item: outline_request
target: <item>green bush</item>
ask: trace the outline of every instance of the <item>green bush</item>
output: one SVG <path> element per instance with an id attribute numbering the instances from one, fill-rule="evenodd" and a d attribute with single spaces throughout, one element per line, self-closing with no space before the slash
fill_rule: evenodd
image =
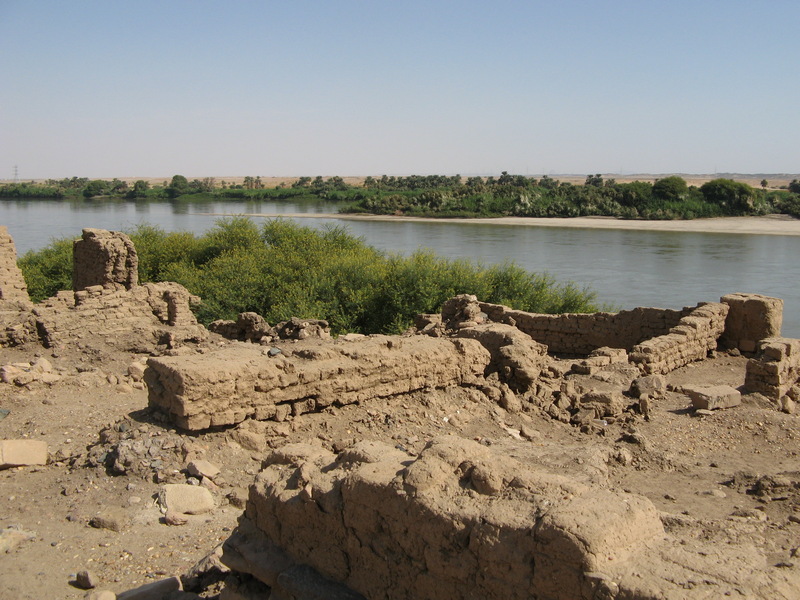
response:
<path id="1" fill-rule="evenodd" d="M 60 290 L 67 290 L 72 289 L 73 253 L 73 239 L 61 239 L 54 241 L 47 247 L 39 251 L 29 251 L 18 260 L 18 264 L 23 274 L 28 290 L 29 295 L 34 302 L 40 302 L 45 299 L 53 296 Z"/>
<path id="2" fill-rule="evenodd" d="M 459 293 L 471 293 L 484 300 L 535 312 L 584 312 L 596 310 L 594 293 L 570 283 L 558 284 L 551 276 L 530 273 L 512 263 L 486 268 L 465 260 L 448 260 L 428 251 L 419 251 L 409 256 L 385 255 L 339 226 L 316 230 L 285 220 L 268 220 L 260 229 L 249 219 L 238 217 L 218 221 L 214 228 L 201 236 L 183 232 L 168 233 L 151 225 L 140 226 L 130 233 L 139 253 L 140 281 L 176 281 L 204 300 L 196 313 L 203 324 L 220 318 L 233 319 L 241 312 L 254 311 L 273 323 L 295 317 L 326 319 L 334 332 L 395 333 L 407 329 L 416 314 L 437 312 L 445 300 Z M 59 240 L 41 251 L 26 254 L 19 262 L 35 300 L 41 300 L 71 286 L 72 240 Z"/>

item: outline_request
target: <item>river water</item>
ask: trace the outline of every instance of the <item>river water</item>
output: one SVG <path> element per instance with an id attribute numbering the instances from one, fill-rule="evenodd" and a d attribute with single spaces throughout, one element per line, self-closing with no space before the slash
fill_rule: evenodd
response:
<path id="1" fill-rule="evenodd" d="M 599 302 L 620 310 L 645 305 L 677 309 L 704 301 L 717 301 L 722 295 L 733 292 L 754 292 L 785 299 L 783 335 L 800 338 L 800 236 L 620 230 L 516 226 L 455 222 L 361 221 L 308 217 L 301 219 L 302 224 L 319 228 L 328 224 L 342 225 L 368 243 L 385 251 L 407 254 L 424 247 L 449 258 L 466 258 L 489 265 L 511 260 L 531 271 L 547 272 L 561 281 L 570 280 L 595 290 Z M 0 201 L 0 225 L 6 225 L 16 244 L 19 254 L 46 246 L 53 238 L 79 237 L 82 227 L 127 230 L 145 222 L 170 231 L 184 230 L 200 233 L 214 226 L 218 214 L 336 213 L 334 205 L 263 202 L 186 204 L 115 202 L 36 201 Z"/>

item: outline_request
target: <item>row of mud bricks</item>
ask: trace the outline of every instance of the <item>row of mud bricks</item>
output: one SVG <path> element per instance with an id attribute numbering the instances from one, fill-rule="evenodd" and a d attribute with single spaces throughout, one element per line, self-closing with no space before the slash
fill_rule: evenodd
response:
<path id="1" fill-rule="evenodd" d="M 546 315 L 513 310 L 501 305 L 480 303 L 480 307 L 490 321 L 512 324 L 537 341 L 546 345 L 552 354 L 587 355 L 601 347 L 623 348 L 628 352 L 630 361 L 638 365 L 644 373 L 666 373 L 707 356 L 708 352 L 720 346 L 727 349 L 736 348 L 743 352 L 754 353 L 760 340 L 780 335 L 783 305 L 783 300 L 754 294 L 737 294 L 724 295 L 718 303 L 703 303 L 679 311 L 653 308 L 639 308 L 612 313 Z"/>

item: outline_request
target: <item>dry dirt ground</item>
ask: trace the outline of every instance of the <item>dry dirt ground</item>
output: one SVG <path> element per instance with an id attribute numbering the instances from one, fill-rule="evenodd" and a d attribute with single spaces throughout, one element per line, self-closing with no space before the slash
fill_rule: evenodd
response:
<path id="1" fill-rule="evenodd" d="M 491 445 L 513 448 L 523 442 L 550 464 L 560 463 L 573 476 L 647 496 L 661 512 L 703 519 L 735 519 L 753 523 L 768 552 L 770 568 L 800 569 L 800 461 L 798 457 L 800 417 L 779 412 L 762 396 L 745 394 L 742 405 L 700 417 L 690 410 L 687 397 L 672 390 L 653 405 L 649 421 L 632 412 L 613 422 L 600 422 L 590 434 L 534 410 L 510 414 L 474 390 L 427 391 L 302 415 L 280 423 L 248 421 L 237 426 L 196 434 L 184 434 L 157 420 L 147 411 L 147 390 L 128 376 L 129 365 L 146 357 L 117 351 L 97 344 L 52 351 L 33 344 L 15 349 L 0 349 L 0 365 L 31 362 L 39 356 L 47 359 L 62 379 L 50 385 L 38 382 L 23 387 L 0 382 L 0 408 L 9 413 L 0 421 L 0 439 L 26 438 L 47 441 L 51 458 L 48 465 L 0 470 L 0 530 L 12 527 L 31 533 L 31 538 L 0 554 L 0 599 L 83 598 L 86 592 L 75 585 L 76 572 L 87 569 L 97 576 L 99 587 L 119 592 L 165 577 L 182 574 L 228 537 L 242 511 L 242 500 L 266 452 L 287 442 L 308 441 L 338 450 L 358 439 L 378 439 L 417 453 L 432 437 L 447 434 L 464 436 Z M 162 482 L 187 482 L 186 462 L 203 457 L 222 470 L 212 487 L 217 507 L 210 513 L 190 517 L 185 525 L 167 526 L 155 500 Z M 685 367 L 666 376 L 671 387 L 694 383 L 743 385 L 746 358 L 721 353 L 711 359 Z M 118 454 L 126 474 L 109 467 L 108 453 Z M 205 597 L 216 597 L 220 585 L 198 591 Z M 108 518 L 106 528 L 90 525 L 100 515 Z M 209 345 L 226 343 L 212 335 Z"/>

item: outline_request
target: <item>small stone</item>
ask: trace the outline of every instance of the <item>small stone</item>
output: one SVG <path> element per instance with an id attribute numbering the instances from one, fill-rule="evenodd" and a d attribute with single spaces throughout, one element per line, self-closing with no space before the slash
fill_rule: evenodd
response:
<path id="1" fill-rule="evenodd" d="M 531 441 L 537 440 L 541 438 L 541 433 L 530 424 L 525 423 L 520 426 L 520 435 L 524 438 Z"/>
<path id="2" fill-rule="evenodd" d="M 207 460 L 197 459 L 188 463 L 187 468 L 189 474 L 199 478 L 205 477 L 213 480 L 219 475 L 220 469 L 215 465 Z"/>
<path id="3" fill-rule="evenodd" d="M 87 570 L 83 570 L 78 572 L 76 578 L 76 585 L 83 589 L 92 589 L 98 586 L 99 580 L 97 576 L 94 572 Z"/>
<path id="4" fill-rule="evenodd" d="M 649 396 L 651 397 L 663 394 L 666 390 L 666 384 L 664 378 L 660 375 L 655 374 L 639 377 L 634 379 L 630 386 L 629 393 L 634 397 Z"/>
<path id="5" fill-rule="evenodd" d="M 737 406 L 741 404 L 741 393 L 731 386 L 719 385 L 714 386 L 684 386 L 683 391 L 691 400 L 693 407 L 697 409 L 715 410 L 729 408 Z"/>
<path id="6" fill-rule="evenodd" d="M 48 451 L 47 443 L 42 441 L 28 440 L 0 440 L 0 469 L 3 469 L 20 466 L 37 465 L 44 465 L 47 463 Z"/>
<path id="7" fill-rule="evenodd" d="M 140 362 L 133 362 L 128 366 L 127 371 L 128 374 L 134 382 L 139 382 L 144 378 L 145 365 Z"/>
<path id="8" fill-rule="evenodd" d="M 183 484 L 165 484 L 159 493 L 159 501 L 161 505 L 167 512 L 172 511 L 185 514 L 201 514 L 214 509 L 214 500 L 212 495 L 209 490 L 203 487 Z"/>
<path id="9" fill-rule="evenodd" d="M 794 414 L 796 409 L 796 402 L 787 396 L 785 396 L 780 399 L 779 403 L 781 411 L 787 414 Z"/>
<path id="10" fill-rule="evenodd" d="M 36 538 L 36 534 L 32 532 L 22 530 L 17 527 L 12 526 L 5 529 L 0 530 L 0 554 L 10 553 L 19 546 L 22 542 L 34 539 Z"/>
<path id="11" fill-rule="evenodd" d="M 117 532 L 121 531 L 128 525 L 128 515 L 121 510 L 106 508 L 90 519 L 89 523 L 92 527 L 111 530 Z"/>
<path id="12" fill-rule="evenodd" d="M 184 525 L 188 522 L 188 518 L 184 515 L 180 513 L 174 511 L 168 510 L 164 517 L 164 523 L 171 526 L 179 526 Z"/>

